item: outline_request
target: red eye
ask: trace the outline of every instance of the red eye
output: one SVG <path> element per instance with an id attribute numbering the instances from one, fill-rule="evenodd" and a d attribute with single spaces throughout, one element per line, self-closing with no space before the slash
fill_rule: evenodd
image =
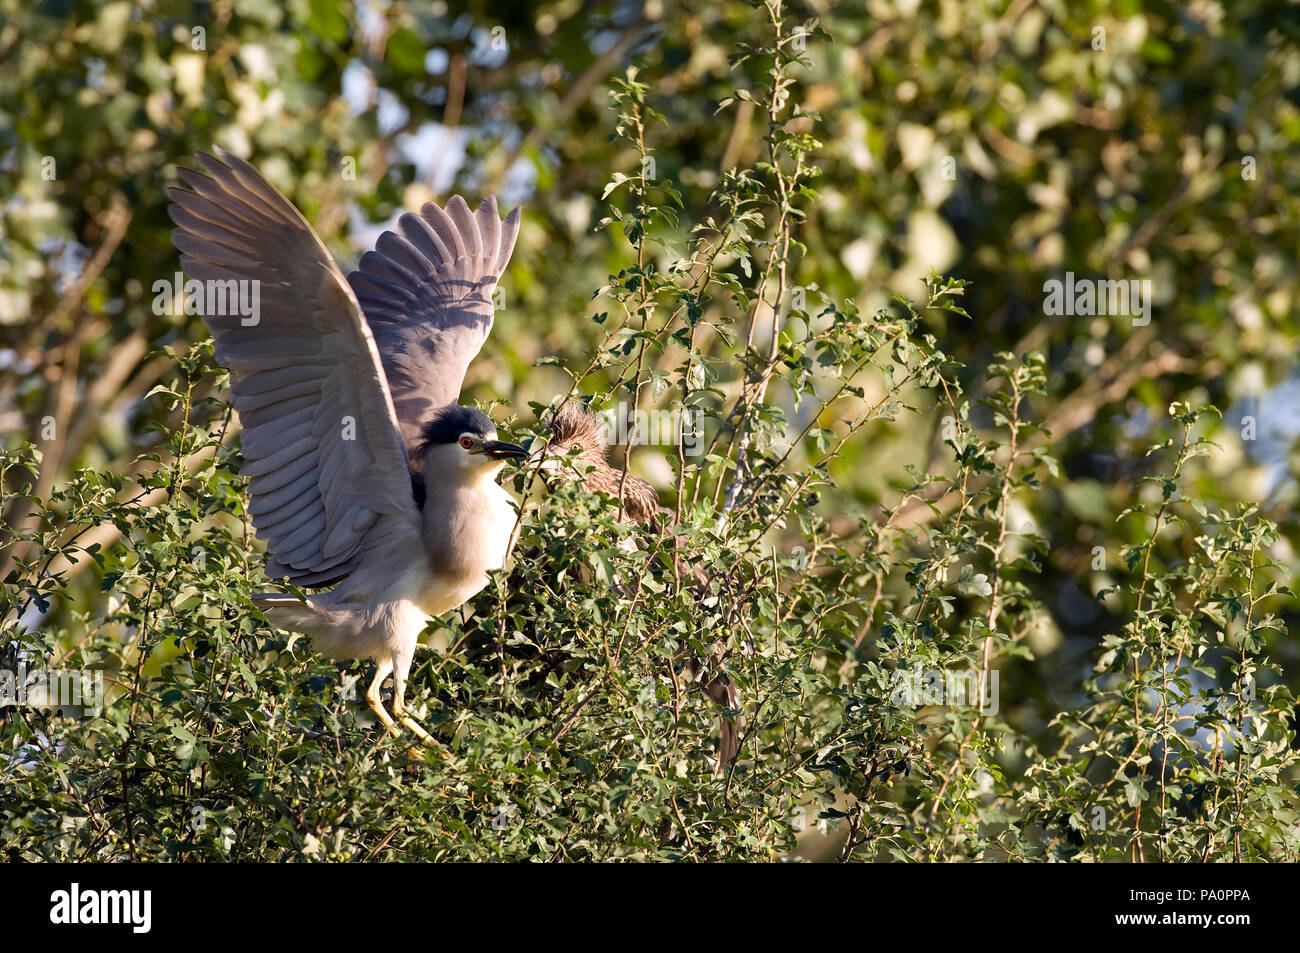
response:
<path id="1" fill-rule="evenodd" d="M 459 442 L 461 447 L 467 450 L 471 449 L 473 446 L 473 440 L 467 436 L 463 436 Z"/>

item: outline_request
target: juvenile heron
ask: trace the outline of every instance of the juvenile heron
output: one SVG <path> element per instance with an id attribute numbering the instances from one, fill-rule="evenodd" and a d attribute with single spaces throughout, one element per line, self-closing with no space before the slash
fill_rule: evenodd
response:
<path id="1" fill-rule="evenodd" d="M 569 400 L 550 419 L 548 443 L 535 459 L 544 479 L 554 479 L 566 473 L 576 474 L 583 489 L 589 492 L 604 492 L 620 500 L 622 511 L 629 520 L 657 533 L 672 521 L 673 514 L 661 506 L 657 492 L 649 483 L 612 466 L 606 459 L 608 432 L 605 424 L 576 401 Z M 692 657 L 687 663 L 692 679 L 700 684 L 702 693 L 719 707 L 739 709 L 740 697 L 737 688 L 728 677 L 707 678 L 703 661 Z M 739 744 L 739 718 L 723 716 L 719 721 L 718 770 L 737 755 Z M 680 574 L 684 569 L 695 578 L 700 601 L 704 601 L 708 588 L 708 574 L 697 565 L 688 570 L 683 564 L 682 552 L 674 552 L 674 562 Z M 576 459 L 565 462 L 571 453 Z"/>
<path id="2" fill-rule="evenodd" d="M 366 700 L 389 732 L 399 735 L 398 722 L 430 745 L 434 739 L 405 711 L 405 688 L 418 637 L 429 619 L 458 607 L 486 586 L 488 571 L 503 567 L 516 521 L 515 501 L 494 479 L 507 460 L 527 456 L 522 447 L 501 441 L 489 416 L 456 403 L 468 367 L 493 325 L 493 290 L 510 257 L 520 224 L 518 208 L 502 221 L 491 197 L 473 213 L 459 196 L 401 216 L 347 280 L 305 218 L 249 164 L 220 149 L 217 157 L 198 155 L 208 173 L 179 169 L 187 188 L 169 188 L 174 241 L 189 278 L 228 289 L 231 281 L 257 283 L 260 314 L 205 313 L 218 360 L 231 371 L 232 400 L 243 425 L 243 473 L 251 479 L 253 525 L 271 555 L 266 572 L 301 587 L 335 587 L 302 600 L 281 594 L 258 594 L 253 601 L 277 626 L 309 635 L 316 650 L 337 658 L 374 658 L 378 667 Z M 392 715 L 380 702 L 380 686 L 393 675 Z"/>

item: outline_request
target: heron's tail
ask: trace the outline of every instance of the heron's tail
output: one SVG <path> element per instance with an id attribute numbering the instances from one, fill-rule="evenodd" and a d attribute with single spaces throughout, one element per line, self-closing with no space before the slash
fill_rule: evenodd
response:
<path id="1" fill-rule="evenodd" d="M 291 595 L 279 593 L 255 593 L 251 598 L 254 606 L 265 614 L 270 622 L 277 627 L 306 634 L 314 634 L 319 628 L 322 621 L 321 613 L 309 604 Z"/>
<path id="2" fill-rule="evenodd" d="M 307 635 L 315 651 L 333 658 L 374 658 L 393 647 L 385 638 L 386 630 L 367 633 L 367 628 L 357 612 L 301 600 L 291 595 L 279 593 L 258 593 L 251 596 L 253 605 L 264 613 L 274 627 Z"/>

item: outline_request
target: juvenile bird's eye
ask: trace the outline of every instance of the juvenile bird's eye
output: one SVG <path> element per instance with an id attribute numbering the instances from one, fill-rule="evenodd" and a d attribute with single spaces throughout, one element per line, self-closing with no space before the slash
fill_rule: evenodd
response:
<path id="1" fill-rule="evenodd" d="M 459 442 L 462 447 L 467 450 L 473 448 L 473 439 L 467 436 L 463 436 Z"/>

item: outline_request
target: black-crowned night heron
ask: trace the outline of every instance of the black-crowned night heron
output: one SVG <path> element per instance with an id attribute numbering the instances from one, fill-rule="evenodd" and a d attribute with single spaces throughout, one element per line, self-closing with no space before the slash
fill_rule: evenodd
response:
<path id="1" fill-rule="evenodd" d="M 546 480 L 573 473 L 585 491 L 606 493 L 620 500 L 623 515 L 655 533 L 672 523 L 673 513 L 661 506 L 658 495 L 649 483 L 610 465 L 607 459 L 608 429 L 604 423 L 575 400 L 568 400 L 550 417 L 548 443 L 533 460 Z M 692 657 L 688 663 L 691 679 L 699 683 L 703 694 L 719 707 L 739 709 L 740 699 L 736 686 L 725 676 L 707 678 L 704 662 Z M 739 744 L 738 717 L 721 717 L 717 762 L 719 770 L 736 756 Z M 693 576 L 700 601 L 708 597 L 708 574 L 700 567 L 684 560 L 680 549 L 673 554 L 677 570 Z"/>
<path id="2" fill-rule="evenodd" d="M 427 743 L 433 739 L 405 710 L 405 688 L 418 637 L 430 619 L 458 607 L 482 589 L 507 556 L 517 515 L 514 500 L 494 479 L 507 459 L 526 456 L 522 447 L 500 441 L 487 414 L 455 403 L 468 367 L 493 325 L 493 290 L 510 257 L 520 223 L 518 209 L 502 222 L 493 197 L 472 212 L 460 197 L 401 216 L 347 280 L 305 218 L 249 164 L 221 150 L 218 157 L 198 156 L 209 175 L 183 168 L 179 174 L 190 189 L 169 188 L 176 246 L 188 277 L 206 283 L 257 282 L 260 315 L 203 313 L 214 339 L 216 358 L 231 371 L 232 400 L 243 425 L 243 473 L 251 479 L 253 525 L 271 555 L 266 573 L 302 587 L 335 586 L 306 599 L 269 593 L 254 600 L 276 626 L 310 635 L 314 648 L 330 657 L 375 659 L 378 671 L 366 694 L 370 706 L 393 735 L 399 722 Z M 378 691 L 389 674 L 393 677 L 392 716 L 385 710 Z"/>

